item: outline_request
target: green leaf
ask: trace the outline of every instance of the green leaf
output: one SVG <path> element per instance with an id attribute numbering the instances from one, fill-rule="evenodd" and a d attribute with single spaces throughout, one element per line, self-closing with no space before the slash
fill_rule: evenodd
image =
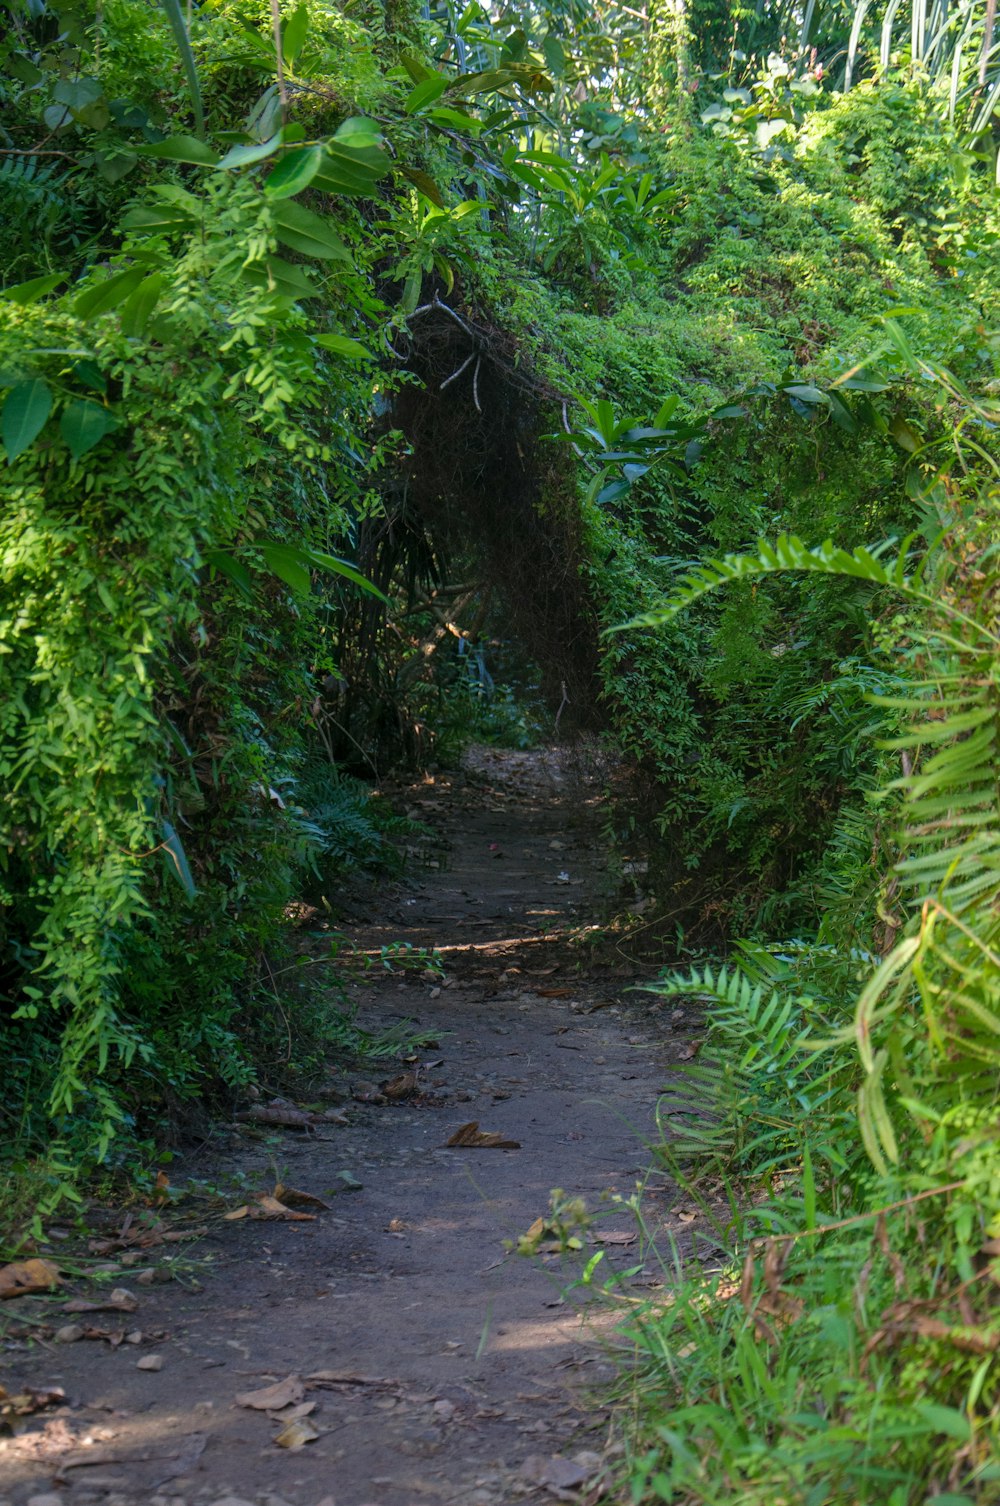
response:
<path id="1" fill-rule="evenodd" d="M 268 140 L 260 143 L 237 144 L 230 149 L 217 165 L 219 170 L 228 170 L 244 167 L 265 159 L 274 154 L 282 144 L 283 132 L 279 131 L 271 136 Z"/>
<path id="2" fill-rule="evenodd" d="M 80 319 L 90 319 L 114 309 L 126 300 L 138 287 L 147 275 L 144 267 L 132 267 L 87 289 L 77 297 L 73 310 Z"/>
<path id="3" fill-rule="evenodd" d="M 434 102 L 443 95 L 448 85 L 448 80 L 442 76 L 436 75 L 419 82 L 407 97 L 404 103 L 404 108 L 407 114 L 416 114 L 425 106 Z"/>
<path id="4" fill-rule="evenodd" d="M 285 245 L 302 254 L 322 260 L 337 260 L 352 264 L 351 255 L 341 238 L 327 221 L 317 214 L 289 200 L 278 200 L 272 211 L 272 217 L 278 239 Z"/>
<path id="5" fill-rule="evenodd" d="M 282 199 L 292 197 L 305 189 L 315 178 L 323 162 L 323 148 L 316 144 L 289 151 L 264 180 L 264 192 L 270 199 Z"/>
<path id="6" fill-rule="evenodd" d="M 273 542 L 259 544 L 255 546 L 262 557 L 268 569 L 283 581 L 298 595 L 308 595 L 311 590 L 311 577 L 307 552 L 297 546 Z"/>
<path id="7" fill-rule="evenodd" d="M 305 4 L 300 4 L 285 24 L 282 35 L 282 53 L 285 64 L 291 69 L 307 38 L 309 29 L 309 13 Z"/>
<path id="8" fill-rule="evenodd" d="M 122 311 L 121 320 L 122 332 L 129 337 L 137 337 L 143 334 L 161 294 L 164 283 L 164 275 L 159 272 L 154 272 L 143 279 L 129 296 Z"/>
<path id="9" fill-rule="evenodd" d="M 17 384 L 9 393 L 3 408 L 0 430 L 9 463 L 13 461 L 30 446 L 46 423 L 52 407 L 52 395 L 47 382 L 41 377 Z"/>
<path id="10" fill-rule="evenodd" d="M 418 188 L 425 197 L 437 207 L 442 209 L 446 208 L 446 202 L 442 193 L 438 186 L 425 170 L 403 166 L 402 171 L 405 177 Z"/>
<path id="11" fill-rule="evenodd" d="M 388 597 L 352 564 L 325 553 L 311 549 L 301 551 L 313 566 L 338 575 L 350 581 L 369 594 L 388 604 Z"/>
<path id="12" fill-rule="evenodd" d="M 324 348 L 347 359 L 362 361 L 374 359 L 373 353 L 360 342 L 349 337 L 333 333 L 320 335 L 315 337 L 315 343 Z"/>
<path id="13" fill-rule="evenodd" d="M 192 217 L 179 208 L 166 204 L 162 206 L 137 206 L 125 214 L 121 221 L 122 228 L 131 231 L 144 232 L 150 235 L 186 233 L 194 223 Z"/>
<path id="14" fill-rule="evenodd" d="M 211 568 L 229 579 L 246 599 L 252 599 L 252 584 L 250 574 L 246 567 L 229 552 L 216 549 L 206 551 L 204 557 L 206 562 Z"/>
<path id="15" fill-rule="evenodd" d="M 866 392 L 881 392 L 887 390 L 889 385 L 886 381 L 859 377 L 849 377 L 834 384 L 847 390 L 854 390 Z"/>
<path id="16" fill-rule="evenodd" d="M 0 291 L 0 299 L 22 306 L 27 306 L 40 300 L 66 280 L 64 274 L 60 273 L 33 278 Z"/>
<path id="17" fill-rule="evenodd" d="M 436 124 L 462 131 L 474 136 L 478 136 L 482 128 L 480 121 L 464 112 L 454 109 L 449 106 L 435 106 L 428 114 L 428 118 Z"/>
<path id="18" fill-rule="evenodd" d="M 197 892 L 183 845 L 177 832 L 170 822 L 165 819 L 162 822 L 162 849 L 170 871 L 181 885 L 189 898 L 194 898 Z"/>
<path id="19" fill-rule="evenodd" d="M 320 290 L 301 267 L 289 263 L 275 256 L 268 256 L 264 262 L 254 263 L 243 269 L 243 277 L 256 287 L 271 288 L 280 295 L 297 301 L 318 295 Z"/>
<path id="20" fill-rule="evenodd" d="M 972 1435 L 970 1420 L 964 1413 L 954 1408 L 928 1402 L 915 1402 L 914 1411 L 927 1423 L 930 1430 L 963 1442 L 968 1442 Z"/>
<path id="21" fill-rule="evenodd" d="M 155 159 L 186 163 L 204 167 L 217 167 L 219 163 L 218 154 L 203 141 L 193 136 L 181 134 L 169 137 L 160 142 L 140 145 L 132 148 L 138 155 Z"/>
<path id="22" fill-rule="evenodd" d="M 789 396 L 795 398 L 802 402 L 813 405 L 824 405 L 828 403 L 827 395 L 817 387 L 807 384 L 792 384 L 781 389 Z"/>
<path id="23" fill-rule="evenodd" d="M 186 78 L 194 112 L 196 128 L 199 134 L 204 134 L 205 125 L 201 93 L 196 64 L 180 0 L 160 0 L 175 37 Z"/>
<path id="24" fill-rule="evenodd" d="M 889 432 L 891 436 L 901 448 L 912 454 L 921 448 L 923 442 L 919 433 L 904 419 L 898 415 L 891 420 L 889 427 Z"/>
<path id="25" fill-rule="evenodd" d="M 110 433 L 119 427 L 119 422 L 112 412 L 102 404 L 88 399 L 74 399 L 64 409 L 60 422 L 60 433 L 75 459 L 79 459 Z"/>

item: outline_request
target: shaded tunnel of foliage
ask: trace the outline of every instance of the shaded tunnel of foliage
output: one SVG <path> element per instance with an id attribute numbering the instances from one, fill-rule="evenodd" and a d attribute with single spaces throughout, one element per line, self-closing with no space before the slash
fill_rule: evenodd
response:
<path id="1" fill-rule="evenodd" d="M 633 798 L 608 819 L 649 857 L 642 928 L 653 992 L 703 1001 L 707 1040 L 660 1103 L 657 1165 L 707 1212 L 715 1240 L 703 1263 L 674 1252 L 673 1300 L 628 1309 L 633 1398 L 620 1486 L 634 1503 L 997 1502 L 996 1291 L 1000 1266 L 997 595 L 1000 58 L 993 5 L 782 3 L 529 4 L 519 9 L 235 0 L 200 5 L 14 0 L 0 42 L 0 433 L 5 453 L 0 532 L 0 1135 L 14 1180 L 37 1193 L 40 1221 L 99 1167 L 129 1174 L 200 1105 L 231 1104 L 268 1060 L 304 1076 L 354 1026 L 321 989 L 278 996 L 295 907 L 394 864 L 408 828 L 371 790 L 387 770 L 456 756 L 463 736 L 600 733 L 632 776 Z"/>

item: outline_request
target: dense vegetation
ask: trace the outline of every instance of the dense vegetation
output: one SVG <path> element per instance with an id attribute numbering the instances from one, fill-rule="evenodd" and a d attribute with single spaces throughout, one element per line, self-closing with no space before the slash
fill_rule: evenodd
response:
<path id="1" fill-rule="evenodd" d="M 0 434 L 6 454 L 0 530 L 0 984 L 7 1160 L 54 1204 L 83 1172 L 134 1158 L 190 1100 L 238 1088 L 290 1027 L 300 1055 L 337 1024 L 304 990 L 275 1015 L 273 981 L 293 901 L 391 857 L 391 819 L 353 776 L 449 751 L 490 684 L 479 641 L 503 619 L 559 724 L 603 728 L 640 777 L 664 973 L 654 989 L 709 1000 L 708 1041 L 662 1107 L 665 1164 L 710 1211 L 731 1197 L 712 1260 L 677 1272 L 673 1298 L 630 1318 L 639 1374 L 628 1479 L 635 1501 L 978 1503 L 1000 1500 L 996 1297 L 1000 1225 L 1000 702 L 998 622 L 998 50 L 992 0 L 958 6 L 718 3 L 442 9 L 227 0 L 196 6 L 18 0 L 0 41 Z M 526 735 L 525 711 L 494 699 L 487 714 L 508 735 Z"/>

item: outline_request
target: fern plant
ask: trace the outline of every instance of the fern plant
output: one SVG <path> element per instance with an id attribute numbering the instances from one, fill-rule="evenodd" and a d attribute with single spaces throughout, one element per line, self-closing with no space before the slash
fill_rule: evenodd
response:
<path id="1" fill-rule="evenodd" d="M 903 772 L 883 793 L 902 796 L 900 855 L 894 869 L 907 906 L 901 937 L 875 969 L 857 999 L 851 1023 L 833 1034 L 832 1041 L 854 1040 L 864 1072 L 856 1100 L 860 1131 L 871 1161 L 880 1173 L 900 1159 L 897 1124 L 903 1110 L 916 1120 L 924 1137 L 983 1146 L 995 1114 L 1000 1050 L 1000 639 L 997 629 L 998 571 L 974 524 L 971 538 L 943 553 L 935 549 L 914 560 L 909 539 L 890 556 L 887 548 L 843 550 L 828 542 L 811 549 L 791 535 L 760 545 L 755 555 L 732 555 L 702 564 L 685 576 L 662 605 L 634 620 L 632 626 L 667 622 L 706 592 L 727 582 L 786 570 L 846 575 L 891 589 L 917 610 L 906 648 L 912 677 L 905 695 L 871 697 L 876 703 L 903 715 L 909 725 L 887 746 L 901 755 Z M 754 998 L 736 978 L 683 979 L 677 975 L 666 984 L 672 991 L 707 992 L 727 1006 Z M 1000 1216 L 1000 1173 L 989 1182 L 994 1221 Z"/>

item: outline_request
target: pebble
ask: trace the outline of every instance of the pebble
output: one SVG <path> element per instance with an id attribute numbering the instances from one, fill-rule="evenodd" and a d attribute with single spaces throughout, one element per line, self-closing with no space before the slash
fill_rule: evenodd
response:
<path id="1" fill-rule="evenodd" d="M 34 1495 L 28 1498 L 26 1506 L 63 1506 L 63 1497 L 56 1493 L 45 1493 Z"/>
<path id="2" fill-rule="evenodd" d="M 162 1369 L 163 1365 L 163 1356 L 156 1354 L 150 1354 L 144 1356 L 137 1361 L 136 1368 L 145 1371 L 158 1371 Z"/>

